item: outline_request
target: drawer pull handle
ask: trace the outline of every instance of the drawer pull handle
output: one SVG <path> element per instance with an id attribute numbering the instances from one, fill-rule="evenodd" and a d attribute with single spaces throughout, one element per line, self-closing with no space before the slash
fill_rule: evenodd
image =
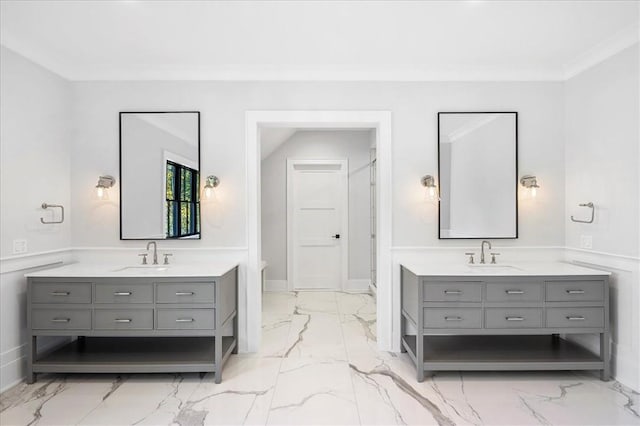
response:
<path id="1" fill-rule="evenodd" d="M 506 290 L 506 293 L 512 295 L 520 294 L 524 294 L 524 291 L 522 290 Z"/>
<path id="2" fill-rule="evenodd" d="M 130 319 L 115 319 L 114 322 L 119 323 L 130 323 L 133 321 Z"/>
<path id="3" fill-rule="evenodd" d="M 175 295 L 178 296 L 193 296 L 194 294 L 194 292 L 176 292 Z"/>
<path id="4" fill-rule="evenodd" d="M 132 292 L 114 292 L 114 296 L 131 296 L 132 294 Z"/>
<path id="5" fill-rule="evenodd" d="M 515 316 L 509 316 L 504 318 L 508 321 L 523 321 L 524 319 L 523 317 Z"/>
<path id="6" fill-rule="evenodd" d="M 569 294 L 583 294 L 586 292 L 583 290 L 567 290 L 565 291 Z"/>
<path id="7" fill-rule="evenodd" d="M 68 323 L 70 322 L 70 318 L 53 318 L 51 321 L 51 322 L 56 323 Z"/>
<path id="8" fill-rule="evenodd" d="M 462 321 L 463 319 L 462 317 L 456 316 L 445 316 L 445 321 Z"/>
<path id="9" fill-rule="evenodd" d="M 579 316 L 566 316 L 567 320 L 572 321 L 584 321 L 585 319 L 585 317 Z"/>
<path id="10" fill-rule="evenodd" d="M 455 295 L 462 294 L 462 291 L 458 290 L 445 290 L 444 293 L 448 295 Z"/>
<path id="11" fill-rule="evenodd" d="M 193 322 L 196 321 L 192 318 L 179 318 L 175 320 L 177 321 L 175 322 L 180 323 Z"/>
<path id="12" fill-rule="evenodd" d="M 66 291 L 55 291 L 50 293 L 52 297 L 53 296 L 69 296 L 70 294 L 70 292 Z"/>

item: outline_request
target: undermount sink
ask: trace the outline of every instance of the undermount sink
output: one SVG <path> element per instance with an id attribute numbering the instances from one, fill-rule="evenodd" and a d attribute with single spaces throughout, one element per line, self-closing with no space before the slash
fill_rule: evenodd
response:
<path id="1" fill-rule="evenodd" d="M 495 273 L 505 273 L 517 271 L 521 271 L 521 269 L 514 266 L 509 265 L 497 264 L 468 264 L 467 266 L 473 271 L 481 271 Z"/>
<path id="2" fill-rule="evenodd" d="M 120 268 L 113 271 L 116 272 L 128 272 L 126 271 L 133 272 L 141 273 L 148 272 L 160 272 L 168 270 L 169 268 L 168 266 L 148 265 L 139 265 L 137 266 L 131 266 Z"/>

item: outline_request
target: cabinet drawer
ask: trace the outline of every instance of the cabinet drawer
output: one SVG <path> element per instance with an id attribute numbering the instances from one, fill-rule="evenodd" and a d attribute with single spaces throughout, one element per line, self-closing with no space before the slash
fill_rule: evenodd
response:
<path id="1" fill-rule="evenodd" d="M 424 283 L 423 288 L 423 297 L 424 301 L 435 302 L 480 302 L 482 299 L 482 282 L 445 282 L 429 281 Z"/>
<path id="2" fill-rule="evenodd" d="M 546 326 L 550 328 L 599 328 L 604 327 L 605 322 L 604 315 L 604 308 L 580 307 L 575 308 L 547 308 L 546 313 Z"/>
<path id="3" fill-rule="evenodd" d="M 91 309 L 33 309 L 31 312 L 31 325 L 32 329 L 36 330 L 90 330 L 92 325 L 91 318 Z"/>
<path id="4" fill-rule="evenodd" d="M 156 291 L 156 303 L 215 303 L 215 283 L 158 283 Z"/>
<path id="5" fill-rule="evenodd" d="M 487 308 L 485 312 L 485 328 L 492 329 L 525 328 L 538 328 L 542 327 L 542 319 L 543 317 L 541 308 Z"/>
<path id="6" fill-rule="evenodd" d="M 193 330 L 215 330 L 215 309 L 159 309 L 157 312 L 157 329 L 166 330 L 192 329 Z"/>
<path id="7" fill-rule="evenodd" d="M 96 284 L 95 289 L 95 303 L 111 303 L 115 304 L 124 303 L 153 303 L 153 284 L 125 284 Z"/>
<path id="8" fill-rule="evenodd" d="M 153 309 L 96 309 L 94 313 L 94 329 L 99 330 L 149 330 L 153 329 Z"/>
<path id="9" fill-rule="evenodd" d="M 604 301 L 604 281 L 584 281 L 576 280 L 574 281 L 546 281 L 546 301 Z"/>
<path id="10" fill-rule="evenodd" d="M 32 303 L 66 303 L 70 304 L 79 303 L 91 303 L 91 282 L 73 283 L 34 282 L 31 288 L 31 297 Z"/>
<path id="11" fill-rule="evenodd" d="M 482 328 L 482 310 L 479 308 L 426 308 L 422 311 L 424 312 L 424 328 Z"/>
<path id="12" fill-rule="evenodd" d="M 486 285 L 486 300 L 490 302 L 535 302 L 543 300 L 543 286 L 541 282 L 532 282 L 496 283 L 488 282 Z"/>

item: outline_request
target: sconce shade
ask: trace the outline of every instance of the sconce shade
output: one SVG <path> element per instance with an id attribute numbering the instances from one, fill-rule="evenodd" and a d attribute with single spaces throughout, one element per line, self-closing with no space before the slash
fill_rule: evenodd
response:
<path id="1" fill-rule="evenodd" d="M 106 175 L 104 176 L 99 176 L 98 182 L 96 186 L 96 192 L 99 199 L 105 198 L 108 189 L 114 186 L 116 179 L 112 176 Z"/>
<path id="2" fill-rule="evenodd" d="M 520 179 L 520 183 L 525 189 L 529 190 L 530 194 L 532 198 L 536 197 L 537 193 L 537 189 L 541 187 L 538 185 L 536 176 L 530 175 L 525 175 Z"/>
<path id="3" fill-rule="evenodd" d="M 422 186 L 426 188 L 427 192 L 427 195 L 430 200 L 434 200 L 436 197 L 436 186 L 434 177 L 431 175 L 426 175 L 421 178 L 421 182 Z"/>
<path id="4" fill-rule="evenodd" d="M 213 175 L 211 175 L 206 178 L 204 189 L 204 194 L 205 198 L 210 199 L 214 198 L 214 190 L 218 185 L 219 187 L 220 182 L 219 178 Z"/>

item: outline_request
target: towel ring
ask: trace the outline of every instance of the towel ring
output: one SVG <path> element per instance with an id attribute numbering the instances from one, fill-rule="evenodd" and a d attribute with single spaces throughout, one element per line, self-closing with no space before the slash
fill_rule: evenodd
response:
<path id="1" fill-rule="evenodd" d="M 589 220 L 585 220 L 575 219 L 573 215 L 570 217 L 572 222 L 583 223 L 593 223 L 594 220 L 595 210 L 594 204 L 591 202 L 587 202 L 589 203 L 582 203 L 578 205 L 581 207 L 587 207 L 591 209 L 591 216 Z"/>
<path id="2" fill-rule="evenodd" d="M 55 208 L 60 208 L 61 212 L 61 219 L 58 221 L 46 221 L 41 217 L 40 219 L 41 223 L 46 224 L 59 224 L 64 222 L 64 207 L 61 205 L 54 204 L 42 203 L 41 207 L 42 209 Z"/>

